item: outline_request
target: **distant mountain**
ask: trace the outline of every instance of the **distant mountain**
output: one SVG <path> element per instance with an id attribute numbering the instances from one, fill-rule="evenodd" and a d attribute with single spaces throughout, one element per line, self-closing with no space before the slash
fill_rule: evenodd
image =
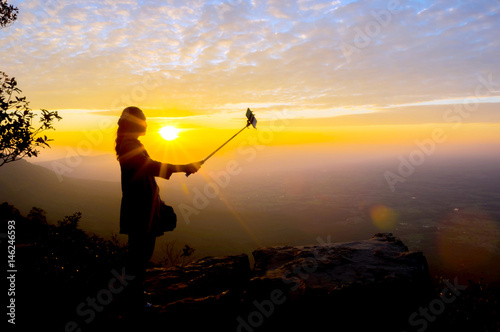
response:
<path id="1" fill-rule="evenodd" d="M 58 175 L 54 172 L 43 167 L 32 164 L 24 160 L 14 162 L 0 167 L 0 202 L 8 202 L 18 208 L 26 215 L 32 207 L 38 207 L 47 211 L 48 223 L 54 223 L 64 217 L 79 211 L 83 213 L 81 227 L 88 231 L 103 234 L 118 233 L 119 206 L 121 195 L 120 183 L 76 179 Z"/>
<path id="2" fill-rule="evenodd" d="M 35 162 L 32 164 L 42 166 L 53 171 L 57 176 L 59 180 L 63 177 L 97 180 L 102 181 L 109 181 L 120 182 L 120 168 L 115 156 L 111 154 L 102 154 L 104 155 L 92 156 L 79 156 L 41 162 Z"/>

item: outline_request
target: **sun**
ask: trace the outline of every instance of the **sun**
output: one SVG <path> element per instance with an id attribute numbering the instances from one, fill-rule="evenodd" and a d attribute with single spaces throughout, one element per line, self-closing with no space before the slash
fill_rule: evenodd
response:
<path id="1" fill-rule="evenodd" d="M 173 126 L 163 126 L 159 131 L 159 133 L 164 140 L 170 141 L 174 140 L 179 137 L 178 133 L 179 134 L 181 130 Z"/>

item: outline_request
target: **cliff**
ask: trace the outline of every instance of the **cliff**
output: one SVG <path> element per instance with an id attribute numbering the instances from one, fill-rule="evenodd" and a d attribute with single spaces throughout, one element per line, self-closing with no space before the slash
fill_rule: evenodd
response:
<path id="1" fill-rule="evenodd" d="M 372 239 L 356 242 L 306 246 L 262 248 L 254 251 L 255 265 L 251 270 L 248 257 L 243 255 L 218 258 L 208 257 L 181 268 L 155 269 L 148 272 L 146 286 L 150 291 L 149 300 L 156 305 L 156 310 L 150 321 L 173 330 L 193 330 L 210 327 L 223 331 L 334 331 L 368 329 L 391 331 L 408 327 L 408 319 L 431 294 L 432 290 L 425 257 L 420 252 L 409 252 L 407 247 L 391 234 L 376 234 Z"/>

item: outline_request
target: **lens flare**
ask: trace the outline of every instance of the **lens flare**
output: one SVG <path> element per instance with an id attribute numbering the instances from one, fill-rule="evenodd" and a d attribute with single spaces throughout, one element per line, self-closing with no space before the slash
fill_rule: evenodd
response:
<path id="1" fill-rule="evenodd" d="M 386 206 L 382 205 L 374 205 L 370 210 L 370 215 L 373 222 L 376 227 L 383 231 L 390 231 L 394 229 L 396 225 L 397 216 L 396 212 Z"/>

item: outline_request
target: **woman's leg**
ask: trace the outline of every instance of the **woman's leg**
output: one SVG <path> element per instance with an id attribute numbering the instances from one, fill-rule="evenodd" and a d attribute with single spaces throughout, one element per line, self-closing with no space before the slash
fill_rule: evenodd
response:
<path id="1" fill-rule="evenodd" d="M 156 238 L 148 234 L 129 234 L 128 261 L 126 270 L 128 274 L 135 277 L 128 286 L 128 291 L 129 295 L 127 301 L 130 307 L 138 310 L 143 308 L 145 303 L 144 294 L 144 284 L 146 268 L 153 254 Z"/>

